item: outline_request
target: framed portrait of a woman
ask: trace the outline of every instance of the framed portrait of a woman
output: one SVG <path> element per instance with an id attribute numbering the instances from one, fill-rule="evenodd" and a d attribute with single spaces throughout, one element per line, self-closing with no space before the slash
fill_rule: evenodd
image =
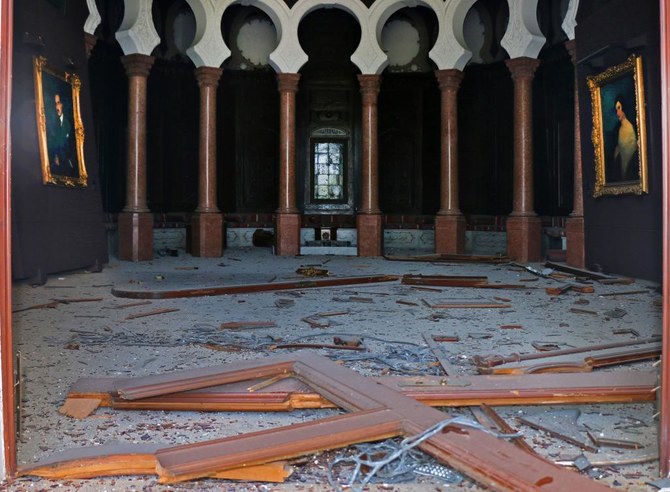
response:
<path id="1" fill-rule="evenodd" d="M 632 55 L 623 63 L 609 68 L 598 75 L 586 77 L 591 94 L 593 123 L 592 140 L 594 146 L 596 178 L 593 196 L 629 194 L 640 194 L 648 192 L 646 148 L 646 126 L 642 61 L 641 56 Z"/>

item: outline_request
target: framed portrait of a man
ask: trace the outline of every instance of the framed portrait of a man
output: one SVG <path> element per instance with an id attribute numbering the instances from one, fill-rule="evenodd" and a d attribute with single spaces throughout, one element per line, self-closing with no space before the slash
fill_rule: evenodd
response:
<path id="1" fill-rule="evenodd" d="M 593 196 L 648 193 L 647 173 L 645 109 L 642 60 L 640 56 L 632 55 L 624 63 L 614 66 L 595 76 L 586 77 L 591 95 L 593 123 L 592 138 L 595 156 L 596 178 Z"/>
<path id="2" fill-rule="evenodd" d="M 33 63 L 36 104 L 36 114 L 38 141 L 42 172 L 43 184 L 87 187 L 87 174 L 84 158 L 84 130 L 80 110 L 80 94 L 81 82 L 76 74 L 57 71 L 49 66 L 45 57 L 35 57 Z"/>

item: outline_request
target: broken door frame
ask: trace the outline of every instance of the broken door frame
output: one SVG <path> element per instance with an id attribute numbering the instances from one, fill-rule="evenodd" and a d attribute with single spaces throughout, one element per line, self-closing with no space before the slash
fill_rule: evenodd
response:
<path id="1" fill-rule="evenodd" d="M 11 134 L 10 127 L 11 103 L 13 32 L 13 0 L 0 0 L 0 298 L 0 353 L 1 389 L 0 396 L 2 412 L 2 435 L 0 442 L 3 446 L 4 454 L 0 460 L 0 480 L 14 476 L 16 472 L 16 456 L 14 390 L 13 336 L 11 307 L 12 303 L 11 258 L 11 199 L 10 195 L 11 151 Z"/>
<path id="2" fill-rule="evenodd" d="M 659 435 L 659 446 L 660 472 L 662 476 L 667 476 L 670 471 L 670 412 L 667 408 L 670 404 L 670 387 L 667 383 L 670 378 L 670 277 L 669 273 L 670 265 L 670 110 L 668 106 L 670 102 L 670 9 L 665 0 L 660 0 L 660 49 L 662 120 L 661 129 L 662 151 L 662 173 L 663 179 L 662 206 L 663 210 L 662 217 L 663 262 L 662 283 L 663 293 L 662 340 L 661 409 Z"/>
<path id="3" fill-rule="evenodd" d="M 156 469 L 160 483 L 172 483 L 215 476 L 224 471 L 276 462 L 322 451 L 346 447 L 356 443 L 399 437 L 418 436 L 440 425 L 442 429 L 427 436 L 417 447 L 465 474 L 485 487 L 503 491 L 531 490 L 556 491 L 563 490 L 598 491 L 610 490 L 607 486 L 524 450 L 511 443 L 480 429 L 458 424 L 449 425 L 451 417 L 443 412 L 423 404 L 389 387 L 312 352 L 298 352 L 290 355 L 245 361 L 118 381 L 115 385 L 119 397 L 131 401 L 264 377 L 290 375 L 304 382 L 320 395 L 349 413 L 343 415 L 201 442 L 157 449 L 153 454 L 157 460 Z M 32 474 L 28 468 L 21 474 Z"/>

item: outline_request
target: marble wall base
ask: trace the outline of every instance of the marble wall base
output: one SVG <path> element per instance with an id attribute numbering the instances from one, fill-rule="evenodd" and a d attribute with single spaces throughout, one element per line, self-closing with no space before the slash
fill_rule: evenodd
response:
<path id="1" fill-rule="evenodd" d="M 153 259 L 153 214 L 149 212 L 121 212 L 118 216 L 118 256 L 120 260 L 131 261 L 147 261 Z"/>
<path id="2" fill-rule="evenodd" d="M 508 256 L 513 260 L 523 262 L 541 261 L 541 239 L 542 224 L 541 219 L 535 216 L 526 216 L 516 217 L 512 216 L 507 219 L 506 227 L 507 231 L 507 242 Z"/>
<path id="3" fill-rule="evenodd" d="M 466 219 L 461 215 L 439 215 L 435 217 L 435 254 L 461 254 L 465 252 L 465 239 Z"/>
<path id="4" fill-rule="evenodd" d="M 300 254 L 300 241 L 301 219 L 300 214 L 288 213 L 278 213 L 276 216 L 276 254 L 280 256 L 294 256 Z"/>
<path id="5" fill-rule="evenodd" d="M 383 236 L 382 223 L 382 214 L 361 214 L 356 217 L 357 222 L 358 256 L 363 257 L 375 257 L 382 256 L 382 240 Z"/>
<path id="6" fill-rule="evenodd" d="M 567 257 L 566 260 L 568 265 L 578 268 L 585 268 L 585 246 L 584 223 L 584 217 L 567 217 L 566 222 Z"/>
<path id="7" fill-rule="evenodd" d="M 222 256 L 224 246 L 223 223 L 223 216 L 219 213 L 196 213 L 191 218 L 191 239 L 190 252 L 193 256 L 200 257 L 218 257 Z"/>

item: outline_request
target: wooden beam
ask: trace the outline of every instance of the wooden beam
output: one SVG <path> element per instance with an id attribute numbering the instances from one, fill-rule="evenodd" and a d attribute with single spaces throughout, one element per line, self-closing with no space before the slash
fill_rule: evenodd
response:
<path id="1" fill-rule="evenodd" d="M 5 473 L 11 478 L 16 474 L 16 403 L 14 377 L 14 350 L 11 307 L 12 301 L 11 220 L 11 122 L 13 43 L 13 0 L 0 0 L 0 180 L 0 355 L 2 422 L 2 440 L 4 456 L 4 470 L 0 471 L 0 479 Z"/>
<path id="2" fill-rule="evenodd" d="M 440 377 L 436 376 L 406 377 L 389 376 L 372 379 L 426 405 L 440 407 L 476 406 L 485 403 L 492 406 L 499 405 L 605 403 L 630 403 L 656 400 L 655 388 L 658 384 L 656 371 L 618 371 L 620 372 L 513 375 Z M 72 400 L 98 400 L 100 406 L 118 409 L 216 411 L 290 411 L 296 409 L 308 409 L 331 408 L 335 405 L 295 378 L 283 378 L 252 392 L 249 388 L 267 382 L 265 378 L 239 382 L 129 401 L 117 397 L 115 386 L 120 380 L 109 378 L 85 378 L 74 383 L 68 392 L 68 407 L 61 412 L 68 415 L 67 408 L 80 409 Z M 79 412 L 74 417 L 81 418 Z"/>
<path id="3" fill-rule="evenodd" d="M 664 294 L 662 304 L 663 313 L 662 324 L 663 340 L 662 375 L 661 379 L 662 385 L 660 403 L 661 410 L 659 435 L 660 451 L 660 471 L 662 476 L 667 476 L 670 472 L 670 322 L 670 192 L 670 7 L 665 0 L 660 0 L 660 42 L 661 108 L 662 121 L 661 128 L 661 139 L 663 152 L 661 156 L 663 201 L 662 202 L 662 236 L 663 272 L 662 285 Z"/>
<path id="4" fill-rule="evenodd" d="M 118 288 L 112 289 L 112 294 L 117 297 L 137 299 L 163 299 L 197 297 L 276 291 L 300 289 L 319 288 L 335 286 L 364 284 L 397 281 L 399 277 L 388 275 L 378 275 L 374 276 L 367 276 L 331 278 L 311 280 L 300 280 L 296 281 L 258 284 L 247 284 L 197 289 L 175 290 L 130 290 Z"/>
<path id="5" fill-rule="evenodd" d="M 441 411 L 433 409 L 318 355 L 298 352 L 292 359 L 284 357 L 259 360 L 255 365 L 249 361 L 213 368 L 186 371 L 147 378 L 139 378 L 141 384 L 120 384 L 119 393 L 135 399 L 142 394 L 149 396 L 165 395 L 178 389 L 200 389 L 222 381 L 231 383 L 263 377 L 292 373 L 323 397 L 351 413 L 323 420 L 210 441 L 161 449 L 157 451 L 159 481 L 169 483 L 210 476 L 229 469 L 266 463 L 327 449 L 333 449 L 357 442 L 382 439 L 393 436 L 411 436 L 419 434 L 450 417 Z M 534 490 L 541 486 L 543 492 L 570 489 L 584 491 L 608 490 L 604 486 L 578 474 L 531 455 L 504 441 L 475 428 L 458 428 L 455 433 L 448 429 L 427 439 L 418 447 L 488 487 L 505 491 Z"/>

